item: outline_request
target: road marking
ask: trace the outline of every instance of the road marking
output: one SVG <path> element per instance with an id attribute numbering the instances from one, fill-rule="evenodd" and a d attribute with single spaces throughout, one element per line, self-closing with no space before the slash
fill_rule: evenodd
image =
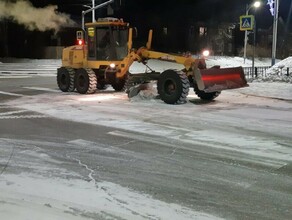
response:
<path id="1" fill-rule="evenodd" d="M 7 92 L 1 91 L 0 90 L 0 94 L 8 95 L 13 96 L 21 97 L 25 97 L 25 95 L 14 93 Z"/>
<path id="2" fill-rule="evenodd" d="M 10 115 L 17 114 L 29 111 L 27 110 L 17 110 L 19 111 L 14 111 L 4 112 L 0 113 L 0 116 Z"/>
<path id="3" fill-rule="evenodd" d="M 0 109 L 8 109 L 12 107 L 5 105 L 1 105 L 0 103 Z"/>
<path id="4" fill-rule="evenodd" d="M 73 144 L 79 146 L 85 146 L 83 147 L 88 146 L 93 146 L 97 144 L 94 142 L 89 141 L 82 139 L 76 139 L 74 140 L 69 141 L 66 143 Z"/>
<path id="5" fill-rule="evenodd" d="M 179 147 L 176 144 L 165 142 L 163 140 L 159 140 L 158 141 L 159 137 L 152 137 L 131 133 L 116 130 L 114 131 L 108 132 L 107 134 L 120 137 L 128 138 L 140 141 L 144 141 L 145 142 L 157 144 L 171 148 L 174 148 L 176 149 Z M 190 150 L 189 148 L 181 146 L 179 146 L 180 149 Z M 167 140 L 163 137 L 160 138 L 165 140 Z"/>
<path id="6" fill-rule="evenodd" d="M 172 153 L 169 155 L 172 156 L 177 150 L 185 150 L 197 153 L 196 152 L 204 154 L 213 155 L 226 158 L 235 159 L 239 161 L 245 162 L 253 164 L 258 164 L 277 169 L 285 165 L 286 165 L 286 161 L 269 158 L 262 157 L 257 155 L 252 155 L 257 157 L 257 159 L 246 157 L 242 157 L 241 152 L 236 151 L 232 150 L 227 150 L 235 154 L 226 154 L 223 150 L 222 152 L 218 151 L 212 151 L 213 146 L 208 144 L 209 143 L 204 143 L 192 140 L 184 139 L 170 139 L 172 143 L 169 143 L 169 138 L 165 138 L 161 137 L 161 141 L 158 137 L 152 137 L 141 135 L 135 133 L 125 132 L 116 130 L 107 133 L 107 134 L 131 139 L 145 142 L 157 144 L 168 147 L 168 148 L 172 148 Z M 188 144 L 191 146 L 182 146 L 180 143 Z M 195 144 L 198 147 L 191 147 Z"/>
<path id="7" fill-rule="evenodd" d="M 21 115 L 19 116 L 0 116 L 0 120 L 13 119 L 27 119 L 42 118 L 47 118 L 50 116 L 42 115 Z"/>
<path id="8" fill-rule="evenodd" d="M 25 76 L 27 75 L 20 76 L 6 75 L 2 75 L 1 73 L 0 78 L 1 79 L 12 79 L 10 78 L 17 79 L 26 78 L 30 78 L 33 76 Z"/>
<path id="9" fill-rule="evenodd" d="M 56 93 L 60 93 L 60 90 L 47 88 L 39 87 L 24 87 L 22 88 L 33 90 L 43 91 L 47 91 Z"/>

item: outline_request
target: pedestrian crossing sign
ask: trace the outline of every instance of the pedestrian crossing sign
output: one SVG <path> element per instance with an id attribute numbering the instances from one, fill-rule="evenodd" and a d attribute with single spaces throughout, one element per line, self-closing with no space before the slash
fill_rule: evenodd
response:
<path id="1" fill-rule="evenodd" d="M 240 16 L 240 30 L 243 31 L 253 30 L 254 26 L 254 16 L 252 15 L 242 15 L 244 16 Z"/>

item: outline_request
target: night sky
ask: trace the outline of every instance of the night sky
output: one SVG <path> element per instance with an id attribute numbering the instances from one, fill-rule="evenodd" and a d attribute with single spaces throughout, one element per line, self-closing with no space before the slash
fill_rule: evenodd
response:
<path id="1" fill-rule="evenodd" d="M 154 29 L 154 35 L 153 46 L 157 46 L 158 49 L 163 49 L 171 51 L 184 50 L 186 47 L 186 43 L 188 32 L 193 25 L 207 24 L 215 27 L 225 23 L 233 24 L 237 25 L 237 30 L 235 42 L 236 46 L 240 47 L 243 42 L 243 32 L 239 31 L 239 16 L 245 14 L 245 10 L 246 4 L 250 4 L 254 1 L 248 0 L 117 0 L 114 2 L 122 4 L 113 5 L 114 11 L 113 17 L 122 18 L 138 29 L 138 38 L 134 41 L 138 44 L 134 47 L 145 45 L 149 28 Z M 28 56 L 27 53 L 32 46 L 39 45 L 52 45 L 60 44 L 63 46 L 68 46 L 74 44 L 75 40 L 75 30 L 70 30 L 64 37 L 64 30 L 61 43 L 52 37 L 53 33 L 46 33 L 47 31 L 40 34 L 40 29 L 36 30 L 30 30 L 25 24 L 21 24 L 22 18 L 18 16 L 20 20 L 16 21 L 12 19 L 2 19 L 2 26 L 0 25 L 0 56 Z M 38 10 L 49 5 L 58 5 L 57 12 L 68 14 L 77 24 L 76 30 L 81 28 L 81 11 L 89 9 L 81 5 L 91 5 L 92 0 L 23 0 L 30 1 Z M 263 4 L 261 8 L 255 10 L 251 9 L 249 14 L 256 14 L 257 29 L 268 29 L 272 27 L 273 22 L 273 18 L 270 13 L 266 0 L 262 0 Z M 279 11 L 280 21 L 280 26 L 285 26 L 292 32 L 292 21 L 288 22 L 289 12 L 292 11 L 292 0 L 280 0 L 280 7 Z M 107 8 L 96 10 L 96 17 L 107 17 Z M 169 28 L 168 35 L 169 41 L 162 39 L 163 35 L 158 33 L 165 27 Z M 34 27 L 37 19 L 31 16 L 36 14 L 32 11 L 30 15 L 25 15 L 32 19 L 32 27 Z M 86 17 L 86 22 L 91 22 L 91 12 Z M 96 4 L 104 2 L 106 0 L 95 0 Z M 45 20 L 41 25 L 41 27 L 50 23 Z M 24 14 L 26 10 L 20 12 L 16 12 L 15 15 Z M 20 1 L 10 0 L 5 1 L 13 3 Z M 286 26 L 287 22 L 290 26 Z M 39 16 L 43 17 L 43 14 Z"/>
<path id="2" fill-rule="evenodd" d="M 121 17 L 137 26 L 138 25 L 137 21 L 140 23 L 144 21 L 148 21 L 151 26 L 151 22 L 155 22 L 154 18 L 158 17 L 163 23 L 174 22 L 178 22 L 182 25 L 191 21 L 205 21 L 217 23 L 222 22 L 238 22 L 239 16 L 245 13 L 245 5 L 254 2 L 250 0 L 146 0 L 116 0 L 116 2 L 121 2 L 122 6 L 117 10 L 115 10 L 115 16 Z M 92 0 L 30 0 L 34 5 L 39 7 L 48 5 L 49 4 L 54 4 L 58 5 L 59 11 L 65 12 L 71 15 L 74 20 L 79 18 L 82 10 L 88 9 L 81 5 L 91 5 Z M 273 19 L 269 12 L 269 8 L 266 4 L 267 0 L 262 0 L 264 6 L 255 11 L 250 9 L 251 14 L 256 14 L 257 23 L 259 28 L 267 28 L 272 25 Z M 287 22 L 291 1 L 292 0 L 280 0 L 280 5 L 279 16 L 283 18 L 283 22 Z M 97 10 L 96 15 L 101 17 L 105 16 L 106 10 Z M 105 1 L 95 0 L 96 4 Z"/>

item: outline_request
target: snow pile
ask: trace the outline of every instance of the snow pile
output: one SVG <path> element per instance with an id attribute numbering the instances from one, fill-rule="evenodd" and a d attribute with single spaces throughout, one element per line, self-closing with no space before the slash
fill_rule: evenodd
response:
<path id="1" fill-rule="evenodd" d="M 240 66 L 245 67 L 251 67 L 252 65 L 252 60 L 247 58 L 244 64 L 244 58 L 242 57 L 237 57 L 219 56 L 211 56 L 207 58 L 206 59 L 206 63 L 208 68 L 217 65 L 221 66 L 222 68 L 227 67 L 236 67 Z M 266 58 L 255 58 L 255 66 L 270 66 L 271 60 L 272 59 Z"/>
<path id="2" fill-rule="evenodd" d="M 279 82 L 283 82 L 292 83 L 292 76 L 291 78 L 292 72 L 292 57 L 289 57 L 279 62 L 267 70 L 267 76 L 259 79 L 256 81 L 262 81 Z M 289 68 L 289 75 L 287 75 L 287 68 Z"/>
<path id="3" fill-rule="evenodd" d="M 148 100 L 153 100 L 157 99 L 158 96 L 156 82 L 151 82 L 146 84 L 145 83 L 142 87 L 140 86 L 135 87 L 132 89 L 137 89 L 138 94 L 133 96 L 134 97 L 129 96 L 131 102 L 140 102 L 141 100 L 145 100 L 150 101 Z M 135 91 L 132 93 L 135 94 Z M 131 92 L 130 93 L 131 95 Z"/>

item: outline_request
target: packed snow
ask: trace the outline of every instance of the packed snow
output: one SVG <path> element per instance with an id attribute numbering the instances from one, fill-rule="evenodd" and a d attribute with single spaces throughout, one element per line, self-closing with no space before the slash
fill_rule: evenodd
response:
<path id="1" fill-rule="evenodd" d="M 270 81 L 277 82 L 283 82 L 292 83 L 292 57 L 289 57 L 277 63 L 273 66 L 267 70 L 267 77 L 261 78 L 256 81 L 267 81 L 272 82 Z"/>

